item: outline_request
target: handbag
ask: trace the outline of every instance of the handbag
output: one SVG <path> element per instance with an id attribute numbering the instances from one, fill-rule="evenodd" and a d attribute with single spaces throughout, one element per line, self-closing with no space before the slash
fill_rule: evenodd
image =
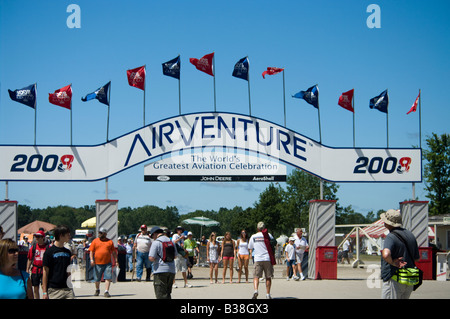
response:
<path id="1" fill-rule="evenodd" d="M 414 286 L 413 287 L 413 292 L 417 289 L 422 285 L 423 279 L 423 271 L 416 267 L 413 256 L 405 240 L 401 234 L 394 231 L 392 233 L 404 244 L 409 255 L 414 264 L 414 268 L 400 268 L 398 269 L 394 279 L 400 283 Z"/>

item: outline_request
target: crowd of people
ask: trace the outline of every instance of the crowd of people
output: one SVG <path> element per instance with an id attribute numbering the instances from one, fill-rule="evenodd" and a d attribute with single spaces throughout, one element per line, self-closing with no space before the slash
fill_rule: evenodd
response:
<path id="1" fill-rule="evenodd" d="M 91 242 L 82 244 L 82 251 L 88 251 L 90 266 L 94 271 L 95 296 L 100 295 L 100 284 L 103 279 L 105 283 L 104 297 L 111 297 L 109 290 L 114 276 L 112 267 L 119 264 L 117 250 L 126 253 L 126 271 L 136 271 L 136 281 L 142 281 L 145 267 L 146 281 L 150 281 L 152 276 L 156 299 L 171 299 L 172 288 L 177 288 L 175 276 L 178 271 L 182 274 L 185 289 L 193 286 L 187 281 L 193 278 L 192 267 L 198 262 L 199 252 L 199 245 L 205 247 L 207 261 L 210 270 L 209 274 L 210 284 L 218 283 L 219 263 L 223 263 L 222 279 L 221 283 L 225 283 L 226 275 L 229 270 L 229 282 L 233 283 L 235 260 L 238 266 L 238 284 L 245 275 L 245 282 L 249 283 L 249 261 L 253 260 L 253 299 L 258 298 L 260 278 L 265 280 L 266 299 L 271 299 L 271 288 L 274 275 L 274 264 L 286 262 L 286 279 L 305 280 L 301 265 L 305 254 L 309 246 L 301 228 L 296 228 L 295 233 L 283 244 L 278 243 L 268 231 L 263 221 L 256 225 L 257 232 L 249 237 L 246 230 L 241 230 L 238 240 L 234 240 L 228 231 L 220 242 L 213 231 L 208 240 L 203 237 L 198 245 L 191 232 L 185 232 L 183 227 L 178 226 L 173 234 L 168 230 L 156 226 L 148 230 L 146 225 L 141 225 L 141 231 L 134 239 L 130 238 L 124 242 L 123 238 L 118 239 L 118 248 L 107 236 L 108 230 L 102 227 L 98 231 L 98 237 Z M 53 241 L 49 242 L 44 231 L 40 230 L 34 234 L 33 242 L 28 248 L 26 270 L 20 270 L 18 266 L 19 245 L 11 239 L 5 239 L 3 230 L 0 225 L 0 299 L 39 299 L 41 287 L 43 299 L 74 299 L 75 295 L 68 279 L 71 274 L 69 270 L 71 265 L 76 262 L 78 257 L 69 243 L 71 239 L 71 230 L 65 226 L 57 226 L 53 231 Z M 417 244 L 413 235 L 401 227 L 401 216 L 398 211 L 390 210 L 380 216 L 391 233 L 387 236 L 382 258 L 383 298 L 409 298 L 412 291 L 412 283 L 403 282 L 398 269 L 406 267 L 413 268 L 418 256 Z"/>

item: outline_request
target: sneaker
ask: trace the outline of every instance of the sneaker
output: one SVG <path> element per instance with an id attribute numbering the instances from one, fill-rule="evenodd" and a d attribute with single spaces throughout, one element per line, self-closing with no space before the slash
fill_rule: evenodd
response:
<path id="1" fill-rule="evenodd" d="M 111 296 L 108 291 L 105 291 L 104 296 L 104 297 L 108 298 L 111 297 Z"/>
<path id="2" fill-rule="evenodd" d="M 272 299 L 271 295 L 270 294 L 266 294 L 266 299 Z"/>
<path id="3" fill-rule="evenodd" d="M 100 290 L 95 290 L 94 296 L 99 296 Z"/>
<path id="4" fill-rule="evenodd" d="M 252 297 L 252 299 L 257 299 L 258 295 L 258 294 L 257 290 L 256 293 L 255 291 Z"/>
<path id="5" fill-rule="evenodd" d="M 191 288 L 194 287 L 190 284 L 186 284 L 185 283 L 184 288 Z"/>
<path id="6" fill-rule="evenodd" d="M 303 275 L 301 275 L 300 279 L 303 280 L 305 280 L 305 276 Z"/>
<path id="7" fill-rule="evenodd" d="M 179 287 L 175 284 L 174 283 L 172 287 L 174 288 L 178 288 Z"/>
<path id="8" fill-rule="evenodd" d="M 286 280 L 289 281 L 290 279 L 290 277 L 286 277 Z"/>
<path id="9" fill-rule="evenodd" d="M 296 281 L 298 281 L 300 278 L 301 277 L 295 276 L 292 278 Z"/>

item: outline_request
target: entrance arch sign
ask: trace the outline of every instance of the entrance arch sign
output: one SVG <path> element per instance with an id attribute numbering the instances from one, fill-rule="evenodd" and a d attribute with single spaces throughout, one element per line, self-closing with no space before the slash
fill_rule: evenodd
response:
<path id="1" fill-rule="evenodd" d="M 215 147 L 225 150 L 237 150 L 261 154 L 280 162 L 306 171 L 329 182 L 421 182 L 421 148 L 345 148 L 325 146 L 314 140 L 272 122 L 256 117 L 233 113 L 219 112 L 204 112 L 177 116 L 159 121 L 136 130 L 103 144 L 90 146 L 70 146 L 0 145 L 0 181 L 95 181 L 104 179 L 147 161 L 159 159 L 163 155 L 181 151 Z"/>

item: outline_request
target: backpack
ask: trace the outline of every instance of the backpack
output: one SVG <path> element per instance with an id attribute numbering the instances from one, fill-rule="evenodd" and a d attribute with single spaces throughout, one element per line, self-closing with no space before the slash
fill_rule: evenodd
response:
<path id="1" fill-rule="evenodd" d="M 162 257 L 160 256 L 164 263 L 173 262 L 175 258 L 175 247 L 172 241 L 163 242 L 163 241 L 158 240 L 162 245 L 162 249 L 163 255 Z"/>

